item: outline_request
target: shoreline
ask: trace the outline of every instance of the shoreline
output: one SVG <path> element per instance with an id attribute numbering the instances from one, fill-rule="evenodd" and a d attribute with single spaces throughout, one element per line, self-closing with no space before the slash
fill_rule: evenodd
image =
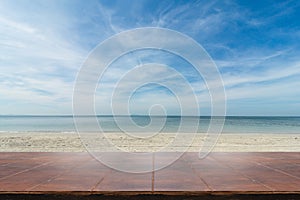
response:
<path id="1" fill-rule="evenodd" d="M 107 152 L 114 151 L 114 148 L 104 145 L 101 146 L 99 142 L 105 140 L 123 151 L 138 152 L 148 152 L 163 151 L 165 146 L 173 142 L 176 136 L 174 133 L 161 133 L 152 137 L 144 138 L 139 138 L 133 137 L 120 133 L 105 133 L 105 137 L 99 138 L 95 138 L 95 134 L 87 133 L 87 137 L 80 139 L 78 133 L 61 133 L 55 132 L 51 133 L 47 132 L 20 132 L 16 133 L 10 132 L 0 132 L 0 152 L 87 152 L 82 142 L 84 141 L 87 145 L 94 144 L 97 146 L 96 151 Z M 250 134 L 246 133 L 236 134 L 225 133 L 220 135 L 219 139 L 214 147 L 213 152 L 300 152 L 300 134 L 272 134 L 268 133 L 264 134 L 258 133 L 254 133 Z M 183 133 L 178 141 L 167 150 L 172 152 L 181 151 L 198 152 L 201 148 L 205 139 L 205 134 L 197 134 L 195 138 L 192 140 L 189 134 Z M 185 141 L 192 141 L 191 143 L 186 144 Z"/>

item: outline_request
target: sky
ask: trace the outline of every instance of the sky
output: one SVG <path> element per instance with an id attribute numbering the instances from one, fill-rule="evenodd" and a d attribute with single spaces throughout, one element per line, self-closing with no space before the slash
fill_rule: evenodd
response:
<path id="1" fill-rule="evenodd" d="M 72 98 L 74 85 L 78 72 L 90 53 L 102 42 L 114 35 L 133 28 L 152 27 L 165 28 L 177 31 L 191 37 L 203 47 L 215 63 L 223 79 L 227 100 L 227 115 L 300 115 L 300 1 L 274 1 L 270 0 L 258 1 L 195 1 L 123 0 L 119 1 L 107 0 L 96 1 L 64 0 L 0 0 L 0 115 L 59 115 L 72 114 Z M 115 85 L 124 74 L 138 65 L 155 62 L 171 66 L 184 76 L 193 87 L 195 94 L 199 100 L 200 114 L 210 115 L 209 95 L 203 80 L 190 64 L 170 53 L 157 50 L 142 50 L 127 54 L 116 60 L 103 76 L 95 93 L 97 114 L 111 114 L 110 99 Z M 116 109 L 129 105 L 132 114 L 147 114 L 152 105 L 161 105 L 165 107 L 167 114 L 174 115 L 180 114 L 176 95 L 192 98 L 183 89 L 177 91 L 181 94 L 173 94 L 168 88 L 155 84 L 147 84 L 137 89 L 128 102 L 121 98 L 115 99 Z M 174 84 L 180 88 L 179 77 L 171 76 L 168 68 L 151 67 L 140 72 L 138 76 L 127 78 L 121 86 L 126 91 L 132 82 L 137 83 L 142 79 L 150 82 L 154 80 L 164 83 Z M 196 109 L 191 106 L 190 110 Z"/>

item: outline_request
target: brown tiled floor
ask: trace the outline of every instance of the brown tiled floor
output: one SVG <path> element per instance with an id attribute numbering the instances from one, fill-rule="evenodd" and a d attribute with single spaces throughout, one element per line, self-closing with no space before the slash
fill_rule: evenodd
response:
<path id="1" fill-rule="evenodd" d="M 0 193 L 47 193 L 78 192 L 98 194 L 116 192 L 130 192 L 138 194 L 144 193 L 155 194 L 174 193 L 179 194 L 196 193 L 208 194 L 222 192 L 239 193 L 293 193 L 300 194 L 300 153 L 213 153 L 204 159 L 199 159 L 196 153 L 185 153 L 181 158 L 171 165 L 159 171 L 140 174 L 133 174 L 116 171 L 105 166 L 86 153 L 0 153 Z M 148 163 L 155 167 L 155 162 L 161 162 L 173 153 L 166 153 L 154 156 L 152 161 Z M 114 153 L 110 153 L 110 156 L 114 156 Z M 130 163 L 124 163 L 124 165 L 130 165 Z M 136 164 L 138 161 L 132 162 Z"/>

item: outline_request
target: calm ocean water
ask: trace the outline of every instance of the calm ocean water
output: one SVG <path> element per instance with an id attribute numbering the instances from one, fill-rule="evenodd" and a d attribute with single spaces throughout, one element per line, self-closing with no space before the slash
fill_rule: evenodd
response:
<path id="1" fill-rule="evenodd" d="M 300 117 L 244 117 L 230 116 L 226 118 L 223 133 L 300 133 Z M 75 132 L 76 130 L 72 116 L 0 116 L 0 133 L 3 132 Z M 117 132 L 122 131 L 118 127 L 114 120 L 114 117 L 110 116 L 98 116 L 97 119 L 103 130 L 107 132 Z M 161 132 L 176 132 L 182 119 L 180 116 L 169 116 Z M 132 119 L 135 123 L 141 126 L 145 126 L 150 123 L 150 118 L 146 116 L 133 116 Z M 81 117 L 87 132 L 88 131 L 98 131 L 97 127 L 93 126 L 90 121 L 91 117 L 84 116 L 86 117 Z M 205 132 L 207 129 L 210 121 L 210 117 L 200 117 L 199 132 Z M 185 123 L 182 125 L 185 126 L 185 130 L 188 130 L 189 126 L 199 119 L 198 117 L 185 117 Z M 117 118 L 121 122 L 130 117 L 120 116 Z M 134 131 L 134 127 L 129 127 L 128 125 L 127 130 Z"/>

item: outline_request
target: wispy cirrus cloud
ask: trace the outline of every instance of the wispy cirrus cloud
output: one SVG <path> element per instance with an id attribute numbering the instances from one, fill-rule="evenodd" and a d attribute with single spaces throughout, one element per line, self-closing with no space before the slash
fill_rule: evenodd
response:
<path id="1" fill-rule="evenodd" d="M 187 34 L 201 44 L 216 62 L 223 78 L 227 94 L 229 109 L 227 113 L 241 115 L 266 115 L 270 114 L 299 115 L 299 103 L 299 69 L 300 37 L 299 2 L 295 1 L 263 2 L 209 1 L 97 1 L 82 2 L 78 1 L 12 1 L 0 1 L 0 103 L 1 114 L 70 114 L 72 110 L 72 98 L 73 86 L 77 73 L 89 52 L 100 42 L 116 33 L 133 28 L 149 26 L 168 28 Z M 202 79 L 188 64 L 161 53 L 153 54 L 133 54 L 127 57 L 127 61 L 113 67 L 103 77 L 104 90 L 98 92 L 101 96 L 100 109 L 107 109 L 107 101 L 115 82 L 129 69 L 139 64 L 155 61 L 169 65 L 183 74 L 194 88 L 200 100 L 201 107 L 208 107 L 209 94 Z M 149 105 L 162 97 L 161 102 L 168 102 L 173 114 L 177 112 L 173 95 L 156 87 L 150 87 L 140 91 L 140 95 L 135 97 L 139 108 L 134 112 L 145 112 L 143 105 Z M 162 71 L 145 72 L 123 84 L 124 90 L 143 77 L 150 81 L 160 79 L 181 87 L 176 77 L 168 77 L 168 72 Z M 180 94 L 185 94 L 183 89 Z"/>

